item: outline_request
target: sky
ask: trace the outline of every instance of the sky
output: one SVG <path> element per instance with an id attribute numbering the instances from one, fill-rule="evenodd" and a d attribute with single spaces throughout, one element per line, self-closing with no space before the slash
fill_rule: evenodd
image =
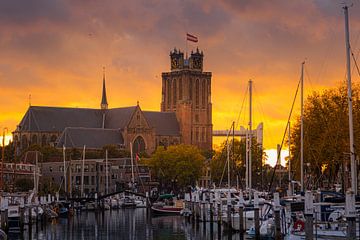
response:
<path id="1" fill-rule="evenodd" d="M 0 82 L 1 90 L 0 113 L 0 127 L 14 130 L 30 104 L 39 106 L 100 107 L 102 70 L 105 66 L 109 107 L 133 106 L 139 101 L 143 110 L 159 110 L 161 97 L 161 73 L 170 70 L 169 53 L 174 47 L 186 51 L 186 31 L 200 38 L 197 44 L 188 43 L 188 51 L 197 47 L 204 52 L 204 70 L 212 72 L 213 129 L 228 129 L 233 121 L 245 126 L 248 122 L 248 105 L 246 90 L 249 78 L 253 80 L 253 112 L 254 128 L 259 122 L 264 122 L 264 147 L 268 150 L 273 149 L 281 142 L 293 98 L 300 75 L 301 62 L 306 60 L 305 75 L 305 94 L 331 87 L 335 87 L 345 80 L 345 57 L 343 0 L 313 0 L 301 1 L 275 0 L 271 1 L 233 0 L 134 0 L 130 1 L 110 0 L 1 0 L 0 5 Z M 354 54 L 358 56 L 360 48 L 360 1 L 353 0 L 350 10 L 350 27 L 351 43 Z M 300 103 L 298 99 L 295 109 L 294 122 L 298 115 Z M 354 74 L 353 81 L 359 81 L 359 77 Z"/>

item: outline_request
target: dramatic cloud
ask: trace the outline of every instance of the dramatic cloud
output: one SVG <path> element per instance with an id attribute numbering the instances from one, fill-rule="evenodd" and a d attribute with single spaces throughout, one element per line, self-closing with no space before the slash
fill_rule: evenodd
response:
<path id="1" fill-rule="evenodd" d="M 101 89 L 102 69 L 105 65 L 110 107 L 134 105 L 138 100 L 143 109 L 159 110 L 161 86 L 161 72 L 169 70 L 169 51 L 175 47 L 190 51 L 198 46 L 205 54 L 204 70 L 213 72 L 213 113 L 214 129 L 227 129 L 233 121 L 239 119 L 241 125 L 247 125 L 248 101 L 243 102 L 248 79 L 254 80 L 254 126 L 264 121 L 265 148 L 274 148 L 280 141 L 300 73 L 300 63 L 306 59 L 306 93 L 340 84 L 344 79 L 345 68 L 344 19 L 341 1 L 312 0 L 308 1 L 288 1 L 214 0 L 206 1 L 184 0 L 136 0 L 132 1 L 102 0 L 2 0 L 0 4 L 0 82 L 2 98 L 0 105 L 0 125 L 14 129 L 28 107 L 30 93 L 32 105 L 99 107 Z M 359 1 L 350 10 L 352 48 L 355 54 L 359 54 L 360 46 Z M 185 44 L 185 32 L 193 33 L 199 37 L 199 45 Z M 360 79 L 354 76 L 354 82 Z"/>

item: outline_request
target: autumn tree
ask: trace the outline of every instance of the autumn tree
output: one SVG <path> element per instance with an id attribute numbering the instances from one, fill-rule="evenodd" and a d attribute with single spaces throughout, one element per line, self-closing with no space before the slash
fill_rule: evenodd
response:
<path id="1" fill-rule="evenodd" d="M 311 180 L 313 188 L 322 187 L 324 183 L 328 183 L 330 187 L 335 183 L 340 181 L 339 176 L 345 176 L 339 172 L 345 169 L 345 165 L 349 165 L 349 134 L 347 92 L 345 86 L 326 90 L 322 92 L 313 92 L 306 100 L 304 107 L 304 114 L 303 118 L 304 126 L 304 167 L 307 175 L 312 176 L 313 182 Z M 298 117 L 292 130 L 291 141 L 293 143 L 291 147 L 292 157 L 292 165 L 295 172 L 295 178 L 300 180 L 300 117 Z M 353 108 L 355 147 L 356 155 L 360 140 L 360 110 L 359 85 L 353 88 Z M 306 185 L 311 183 L 305 180 Z"/>
<path id="2" fill-rule="evenodd" d="M 196 181 L 200 178 L 203 168 L 205 159 L 200 150 L 196 147 L 191 145 L 187 145 L 182 144 L 178 145 L 169 146 L 166 150 L 163 146 L 158 147 L 156 151 L 148 161 L 148 163 L 152 170 L 153 174 L 162 185 L 164 187 L 168 189 L 172 189 L 176 186 L 177 188 L 182 189 L 190 185 L 195 185 Z"/>

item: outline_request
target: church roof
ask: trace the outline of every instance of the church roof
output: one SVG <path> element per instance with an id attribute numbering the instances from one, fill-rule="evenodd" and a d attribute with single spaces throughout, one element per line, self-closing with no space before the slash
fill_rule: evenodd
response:
<path id="1" fill-rule="evenodd" d="M 120 145 L 124 144 L 124 140 L 122 135 L 119 130 L 110 129 L 92 128 L 77 128 L 67 127 L 62 134 L 57 144 L 57 147 L 61 147 L 64 146 L 68 148 L 82 148 L 85 144 L 86 148 L 95 149 L 100 149 L 106 145 Z"/>
<path id="2" fill-rule="evenodd" d="M 79 108 L 49 107 L 37 106 L 31 106 L 28 110 L 20 123 L 21 128 L 20 131 L 43 132 L 62 132 L 67 128 L 97 128 L 102 129 L 103 111 L 99 109 Z M 143 113 L 150 126 L 155 128 L 156 135 L 169 136 L 180 136 L 180 127 L 174 112 L 163 112 L 143 111 Z M 137 107 L 138 106 L 130 106 L 132 107 L 115 108 L 106 110 L 105 114 L 105 129 L 124 129 L 128 124 Z"/>
<path id="3" fill-rule="evenodd" d="M 79 108 L 50 107 L 31 106 L 28 110 L 20 123 L 21 131 L 30 131 L 55 132 L 53 131 L 61 132 L 67 127 L 74 127 L 97 128 L 102 128 L 102 115 L 101 111 L 97 109 Z"/>
<path id="4" fill-rule="evenodd" d="M 171 136 L 179 136 L 180 134 L 180 128 L 176 116 L 174 112 L 159 112 L 147 111 L 143 111 L 143 113 L 151 126 L 155 128 L 156 132 L 156 135 Z"/>
<path id="5" fill-rule="evenodd" d="M 106 113 L 105 124 L 105 128 L 116 129 L 122 129 L 126 127 L 130 120 L 132 115 L 136 109 L 136 106 L 130 106 L 132 107 L 128 107 L 118 108 L 108 109 Z"/>

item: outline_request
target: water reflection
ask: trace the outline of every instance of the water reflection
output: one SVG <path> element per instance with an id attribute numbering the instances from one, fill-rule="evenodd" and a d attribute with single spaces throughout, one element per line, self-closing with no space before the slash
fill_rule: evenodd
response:
<path id="1" fill-rule="evenodd" d="M 208 223 L 193 224 L 178 216 L 168 216 L 152 217 L 148 215 L 146 209 L 126 209 L 122 210 L 114 210 L 96 213 L 94 212 L 83 212 L 69 219 L 65 218 L 61 218 L 56 221 L 42 226 L 38 223 L 38 228 L 34 225 L 31 232 L 28 231 L 24 232 L 24 239 L 55 240 L 61 239 L 78 240 L 102 239 L 107 240 L 113 239 L 130 240 L 161 240 L 165 239 L 178 240 L 192 240 L 215 239 L 219 239 L 223 240 L 228 239 L 234 240 L 240 238 L 239 234 L 228 234 L 222 230 L 218 231 L 218 227 L 216 223 L 212 225 Z"/>

